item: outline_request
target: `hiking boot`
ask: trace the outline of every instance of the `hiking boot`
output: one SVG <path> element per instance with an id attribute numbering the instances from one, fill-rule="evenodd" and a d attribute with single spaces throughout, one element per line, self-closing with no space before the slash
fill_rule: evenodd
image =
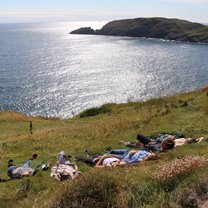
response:
<path id="1" fill-rule="evenodd" d="M 32 175 L 33 176 L 37 174 L 38 171 L 39 173 L 39 170 L 35 170 Z"/>
<path id="2" fill-rule="evenodd" d="M 7 182 L 9 180 L 1 178 L 0 177 L 0 182 Z"/>

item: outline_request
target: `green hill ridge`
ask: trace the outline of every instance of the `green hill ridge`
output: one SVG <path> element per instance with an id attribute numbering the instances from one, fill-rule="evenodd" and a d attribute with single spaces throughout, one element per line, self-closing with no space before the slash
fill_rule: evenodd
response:
<path id="1" fill-rule="evenodd" d="M 153 18 L 142 18 L 130 19 L 118 20 L 112 21 L 103 26 L 100 30 L 94 30 L 90 27 L 82 28 L 72 31 L 71 34 L 81 34 L 102 35 L 121 36 L 138 37 L 153 38 L 169 40 L 182 41 L 189 42 L 208 43 L 208 27 L 202 24 L 190 22 L 185 20 L 177 19 L 172 19 L 157 17 Z"/>
<path id="2" fill-rule="evenodd" d="M 26 116 L 20 113 L 8 111 L 0 112 L 0 178 L 6 178 L 7 162 L 11 158 L 19 166 L 34 153 L 38 153 L 38 157 L 33 163 L 33 167 L 49 161 L 55 164 L 57 155 L 61 150 L 78 157 L 82 157 L 86 149 L 93 154 L 99 154 L 110 148 L 126 148 L 119 143 L 120 140 L 134 141 L 138 132 L 147 135 L 156 135 L 162 132 L 176 133 L 181 132 L 186 137 L 196 138 L 202 136 L 208 139 L 208 86 L 193 92 L 178 94 L 173 96 L 154 99 L 143 102 L 131 102 L 124 104 L 108 104 L 88 110 L 70 119 L 47 118 Z M 34 176 L 17 180 L 12 180 L 5 183 L 0 183 L 0 208 L 41 207 L 46 208 L 67 207 L 104 208 L 108 207 L 121 208 L 138 207 L 142 208 L 177 207 L 196 207 L 203 208 L 207 207 L 208 181 L 208 166 L 207 162 L 208 156 L 208 141 L 197 144 L 186 145 L 161 154 L 158 160 L 145 162 L 137 165 L 120 168 L 110 168 L 98 169 L 89 167 L 77 161 L 77 165 L 83 173 L 81 177 L 72 181 L 60 182 L 49 177 L 51 171 L 39 172 Z M 30 120 L 33 122 L 33 134 L 31 135 L 29 129 Z"/>

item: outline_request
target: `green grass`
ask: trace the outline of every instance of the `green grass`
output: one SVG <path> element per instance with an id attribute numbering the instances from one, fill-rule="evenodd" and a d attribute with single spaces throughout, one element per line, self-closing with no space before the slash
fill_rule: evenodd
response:
<path id="1" fill-rule="evenodd" d="M 95 116 L 99 114 L 110 113 L 111 111 L 112 110 L 106 107 L 108 106 L 102 106 L 98 108 L 97 107 L 88 109 L 81 113 L 80 114 L 80 118 Z"/>
<path id="2" fill-rule="evenodd" d="M 7 161 L 12 158 L 16 164 L 20 165 L 34 153 L 38 153 L 38 157 L 33 163 L 33 167 L 49 161 L 55 163 L 57 154 L 62 150 L 68 153 L 79 157 L 84 155 L 84 150 L 87 149 L 92 153 L 104 153 L 106 148 L 120 148 L 124 147 L 118 142 L 121 140 L 130 141 L 134 141 L 138 132 L 147 135 L 155 135 L 161 132 L 168 132 L 172 133 L 179 132 L 183 133 L 187 137 L 196 137 L 203 136 L 208 138 L 208 87 L 193 92 L 176 95 L 172 97 L 153 99 L 143 103 L 130 102 L 130 103 L 117 105 L 112 103 L 103 106 L 111 111 L 107 113 L 101 113 L 88 117 L 80 118 L 80 114 L 71 119 L 62 120 L 58 119 L 45 119 L 41 117 L 28 117 L 19 113 L 9 112 L 0 112 L 0 177 L 7 178 L 6 172 L 7 168 Z M 36 176 L 19 180 L 13 180 L 6 183 L 0 183 L 0 207 L 50 207 L 54 208 L 59 206 L 64 207 L 117 207 L 121 208 L 130 207 L 143 207 L 147 208 L 160 207 L 188 207 L 191 202 L 191 195 L 195 196 L 194 200 L 198 203 L 207 193 L 207 167 L 188 172 L 175 179 L 171 182 L 175 185 L 171 188 L 170 184 L 159 183 L 151 177 L 157 170 L 165 164 L 169 164 L 178 157 L 182 158 L 187 155 L 196 155 L 208 157 L 207 149 L 208 144 L 206 141 L 200 144 L 187 145 L 168 152 L 161 155 L 161 159 L 134 166 L 121 168 L 97 170 L 80 163 L 77 164 L 80 170 L 84 172 L 83 176 L 73 181 L 61 183 L 49 177 L 50 172 L 39 172 Z M 29 129 L 29 124 L 31 120 L 33 123 L 33 134 L 31 135 Z"/>

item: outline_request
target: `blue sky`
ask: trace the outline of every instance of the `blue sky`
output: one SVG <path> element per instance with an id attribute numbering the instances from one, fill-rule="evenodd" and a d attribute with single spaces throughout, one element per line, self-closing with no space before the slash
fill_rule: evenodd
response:
<path id="1" fill-rule="evenodd" d="M 199 22 L 208 23 L 208 0 L 0 0 L 0 22 L 18 22 L 51 21 L 90 20 L 109 20 L 125 18 L 142 17 L 153 17 L 158 16 L 174 18 L 180 18 Z"/>

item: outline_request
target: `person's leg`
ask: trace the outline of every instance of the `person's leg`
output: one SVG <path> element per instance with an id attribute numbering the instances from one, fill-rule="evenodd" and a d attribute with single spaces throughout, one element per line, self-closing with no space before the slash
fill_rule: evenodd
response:
<path id="1" fill-rule="evenodd" d="M 87 164 L 93 166 L 95 165 L 93 161 L 94 159 L 94 157 L 86 157 L 82 158 L 79 158 L 76 160 Z"/>
<path id="2" fill-rule="evenodd" d="M 126 142 L 122 140 L 118 142 L 125 145 L 129 142 Z"/>
<path id="3" fill-rule="evenodd" d="M 137 135 L 137 140 L 141 143 L 145 145 L 146 145 L 152 141 L 150 138 L 140 134 Z"/>
<path id="4" fill-rule="evenodd" d="M 198 143 L 202 142 L 205 138 L 204 137 L 201 137 L 196 139 L 197 140 L 197 144 Z"/>
<path id="5" fill-rule="evenodd" d="M 114 149 L 110 151 L 109 154 L 116 154 L 114 155 L 121 156 L 123 158 L 124 157 L 128 154 L 129 150 L 127 149 Z"/>
<path id="6" fill-rule="evenodd" d="M 187 138 L 187 144 L 190 144 L 197 143 L 197 139 L 193 138 Z"/>

